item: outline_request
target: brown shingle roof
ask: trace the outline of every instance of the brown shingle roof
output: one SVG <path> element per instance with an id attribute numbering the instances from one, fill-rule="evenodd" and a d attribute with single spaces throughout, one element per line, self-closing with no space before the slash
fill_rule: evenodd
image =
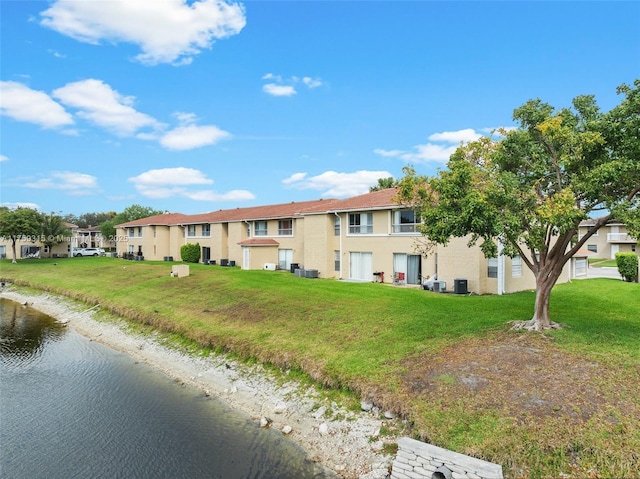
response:
<path id="1" fill-rule="evenodd" d="M 398 204 L 395 200 L 397 192 L 397 188 L 388 188 L 345 199 L 336 204 L 330 211 L 341 211 L 360 210 L 375 209 L 391 207 L 398 207 Z"/>
<path id="2" fill-rule="evenodd" d="M 249 207 L 224 210 L 220 210 L 213 212 L 196 215 L 190 215 L 186 221 L 189 223 L 214 223 L 229 222 L 249 220 L 262 220 L 278 218 L 291 218 L 316 209 L 327 211 L 338 200 L 324 199 L 308 201 Z"/>
<path id="3" fill-rule="evenodd" d="M 394 207 L 399 206 L 394 199 L 396 195 L 397 188 L 389 188 L 342 200 L 334 199 L 325 199 L 269 205 L 220 210 L 202 214 L 188 215 L 177 213 L 167 213 L 132 221 L 118 225 L 116 227 L 130 227 L 156 225 L 170 225 L 219 223 L 262 220 L 281 218 L 291 218 L 308 214 L 326 213 Z"/>
<path id="4" fill-rule="evenodd" d="M 245 240 L 238 242 L 239 245 L 246 246 L 278 246 L 280 243 L 273 239 L 265 238 L 253 238 Z"/>

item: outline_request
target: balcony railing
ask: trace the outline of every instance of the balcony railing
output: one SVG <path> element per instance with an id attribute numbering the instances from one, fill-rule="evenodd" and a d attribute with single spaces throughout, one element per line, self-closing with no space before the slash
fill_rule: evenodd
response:
<path id="1" fill-rule="evenodd" d="M 638 241 L 627 233 L 607 233 L 607 242 L 612 243 L 635 243 Z"/>

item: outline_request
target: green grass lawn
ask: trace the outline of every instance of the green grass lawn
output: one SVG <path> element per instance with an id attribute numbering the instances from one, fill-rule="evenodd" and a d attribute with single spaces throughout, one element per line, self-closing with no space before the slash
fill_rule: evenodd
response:
<path id="1" fill-rule="evenodd" d="M 299 371 L 326 387 L 347 389 L 359 395 L 375 397 L 381 406 L 402 411 L 412 426 L 412 433 L 439 445 L 503 464 L 507 477 L 556 477 L 562 472 L 580 477 L 591 468 L 603 477 L 640 477 L 640 425 L 628 415 L 640 409 L 640 285 L 605 279 L 591 279 L 555 286 L 551 302 L 552 319 L 565 325 L 564 329 L 542 334 L 509 331 L 509 321 L 529 319 L 533 310 L 534 292 L 495 296 L 438 294 L 417 289 L 330 280 L 298 278 L 286 272 L 254 271 L 191 264 L 189 278 L 170 278 L 170 263 L 125 261 L 111 258 L 71 258 L 51 260 L 23 260 L 15 265 L 6 260 L 0 263 L 1 280 L 38 288 L 101 306 L 114 313 L 196 341 L 202 347 L 232 352 L 237 356 Z M 540 376 L 554 372 L 553 353 L 576 365 L 597 363 L 611 373 L 624 398 L 604 401 L 600 410 L 574 423 L 565 417 L 539 417 L 534 414 L 515 415 L 512 409 L 465 399 L 430 402 L 408 386 L 407 378 L 418 363 L 428 368 L 428 359 L 453 352 L 457 346 L 518 340 L 525 333 L 549 343 L 549 370 L 540 369 Z M 601 391 L 607 387 L 602 375 L 587 385 Z M 455 375 L 437 387 L 451 388 Z M 511 444 L 511 450 L 505 451 L 499 444 Z M 570 452 L 580 445 L 580 454 Z"/>
<path id="2" fill-rule="evenodd" d="M 617 267 L 617 263 L 615 259 L 592 258 L 591 258 L 589 258 L 589 265 L 595 267 Z"/>

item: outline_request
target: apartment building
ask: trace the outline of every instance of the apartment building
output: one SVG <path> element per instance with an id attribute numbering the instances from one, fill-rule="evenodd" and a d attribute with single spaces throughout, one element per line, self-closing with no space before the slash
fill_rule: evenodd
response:
<path id="1" fill-rule="evenodd" d="M 329 199 L 230 209 L 195 215 L 167 213 L 118 225 L 117 250 L 120 255 L 127 252 L 130 257 L 148 260 L 180 260 L 180 247 L 188 243 L 199 243 L 201 250 L 201 261 L 208 264 L 233 265 L 246 269 L 277 269 L 291 272 L 298 269 L 313 277 L 419 286 L 425 278 L 435 276 L 448 291 L 464 285 L 464 290 L 480 294 L 507 293 L 535 288 L 535 279 L 520 258 L 499 257 L 486 259 L 478 247 L 467 247 L 468 238 L 455 238 L 445 247 L 440 245 L 425 256 L 421 251 L 420 217 L 412 210 L 401 206 L 395 201 L 396 190 L 391 188 L 341 200 Z M 567 265 L 559 282 L 567 281 L 577 273 L 573 262 Z"/>
<path id="2" fill-rule="evenodd" d="M 614 259 L 617 252 L 640 252 L 638 239 L 630 236 L 624 223 L 615 221 L 601 227 L 594 235 L 590 237 L 585 246 L 589 256 L 599 258 Z M 586 235 L 590 228 L 595 224 L 595 220 L 587 220 L 580 223 L 578 235 L 581 238 Z"/>

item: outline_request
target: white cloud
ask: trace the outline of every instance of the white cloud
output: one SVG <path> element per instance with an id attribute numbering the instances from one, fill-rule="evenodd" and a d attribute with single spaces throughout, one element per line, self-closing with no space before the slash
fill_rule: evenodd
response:
<path id="1" fill-rule="evenodd" d="M 235 3 L 227 3 L 221 0 L 203 0 L 186 3 L 186 0 L 120 0 L 98 1 L 57 0 L 53 2 L 49 8 L 41 13 L 43 25 L 79 41 L 98 45 L 102 42 L 117 43 L 131 43 L 139 46 L 142 52 L 134 58 L 143 64 L 152 65 L 160 63 L 189 64 L 203 49 L 210 49 L 215 40 L 226 38 L 239 33 L 246 24 L 245 14 L 242 5 Z"/>
<path id="2" fill-rule="evenodd" d="M 1 203 L 0 205 L 6 207 L 10 209 L 22 208 L 26 208 L 38 210 L 40 211 L 41 209 L 39 205 L 35 203 L 25 202 L 4 202 L 6 203 Z"/>
<path id="3" fill-rule="evenodd" d="M 316 79 L 307 76 L 302 78 L 302 82 L 311 89 L 316 88 L 323 85 L 323 83 L 321 79 L 316 78 Z"/>
<path id="4" fill-rule="evenodd" d="M 278 85 L 274 83 L 269 83 L 264 85 L 263 86 L 263 91 L 270 95 L 275 96 L 291 96 L 297 93 L 294 87 L 289 85 Z"/>
<path id="5" fill-rule="evenodd" d="M 401 155 L 400 157 L 405 160 L 410 161 L 427 162 L 432 161 L 446 163 L 457 148 L 458 145 L 446 146 L 429 143 L 419 145 L 414 145 L 415 152 L 407 152 Z"/>
<path id="6" fill-rule="evenodd" d="M 0 155 L 0 162 L 10 161 L 8 157 L 4 155 Z"/>
<path id="7" fill-rule="evenodd" d="M 53 100 L 47 93 L 34 90 L 20 83 L 11 81 L 0 81 L 0 113 L 13 119 L 18 121 L 31 123 L 39 125 L 44 128 L 60 128 L 74 123 L 72 116 L 58 103 Z"/>
<path id="8" fill-rule="evenodd" d="M 374 153 L 381 156 L 386 157 L 398 157 L 405 153 L 403 150 L 386 150 L 378 148 L 373 150 Z"/>
<path id="9" fill-rule="evenodd" d="M 389 150 L 377 148 L 372 151 L 376 154 L 385 157 L 395 157 L 406 161 L 417 162 L 431 162 L 446 163 L 461 143 L 465 143 L 477 140 L 483 135 L 472 129 L 465 129 L 456 131 L 448 131 L 431 134 L 428 138 L 429 142 L 422 144 L 415 145 L 411 151 L 397 149 Z"/>
<path id="10" fill-rule="evenodd" d="M 177 112 L 172 116 L 176 117 L 176 118 L 181 125 L 185 125 L 192 124 L 197 121 L 197 117 L 194 113 L 182 112 Z"/>
<path id="11" fill-rule="evenodd" d="M 301 83 L 311 89 L 319 87 L 325 83 L 319 78 L 313 78 L 309 76 L 305 76 L 301 77 L 295 76 L 286 79 L 279 75 L 276 75 L 272 73 L 268 73 L 262 76 L 262 80 L 271 80 L 271 82 L 263 85 L 263 91 L 268 94 L 274 96 L 291 96 L 297 93 L 295 85 L 297 85 Z"/>
<path id="12" fill-rule="evenodd" d="M 282 81 L 282 77 L 271 73 L 267 73 L 261 78 L 264 80 L 274 80 L 281 83 Z"/>
<path id="13" fill-rule="evenodd" d="M 23 183 L 21 186 L 34 189 L 49 189 L 62 190 L 73 196 L 84 196 L 94 194 L 98 192 L 99 188 L 96 177 L 86 174 L 74 172 L 52 172 L 49 177 L 38 179 L 34 181 L 29 180 Z"/>
<path id="14" fill-rule="evenodd" d="M 219 193 L 209 190 L 203 190 L 205 191 L 190 192 L 185 192 L 184 196 L 195 201 L 215 201 L 219 202 L 230 201 L 246 201 L 255 199 L 255 195 L 247 190 L 232 190 L 226 193 Z"/>
<path id="15" fill-rule="evenodd" d="M 308 177 L 307 173 L 296 173 L 281 181 L 283 184 L 299 190 L 313 190 L 322 191 L 321 196 L 338 198 L 358 195 L 368 192 L 370 187 L 377 184 L 378 179 L 392 176 L 392 174 L 386 171 L 372 171 L 363 170 L 351 173 L 343 173 L 332 171 L 327 171 L 319 175 Z"/>
<path id="16" fill-rule="evenodd" d="M 163 125 L 149 115 L 137 111 L 133 106 L 135 98 L 131 96 L 123 96 L 102 81 L 94 79 L 89 79 L 71 83 L 53 91 L 53 96 L 69 107 L 78 109 L 77 115 L 101 127 L 109 130 L 121 136 L 131 136 L 141 129 L 149 127 L 155 129 L 160 129 Z"/>
<path id="17" fill-rule="evenodd" d="M 143 196 L 155 199 L 177 197 L 183 197 L 198 201 L 219 201 L 248 200 L 256 198 L 253 194 L 245 190 L 235 190 L 225 193 L 217 193 L 211 190 L 203 190 L 193 189 L 194 186 L 213 184 L 213 180 L 207 177 L 202 171 L 190 168 L 176 167 L 150 170 L 127 180 L 133 183 L 137 191 Z"/>
<path id="18" fill-rule="evenodd" d="M 478 133 L 472 129 L 462 129 L 464 130 L 452 131 L 448 131 L 432 134 L 427 138 L 431 141 L 453 143 L 470 142 L 479 139 L 482 135 Z"/>
<path id="19" fill-rule="evenodd" d="M 282 183 L 286 185 L 292 184 L 297 182 L 301 182 L 307 175 L 307 173 L 296 173 L 287 178 L 283 180 L 282 179 Z"/>
<path id="20" fill-rule="evenodd" d="M 160 139 L 160 144 L 167 149 L 176 150 L 188 150 L 214 144 L 224 139 L 230 138 L 231 134 L 213 125 L 205 125 L 201 126 L 193 125 L 186 125 L 177 127 L 163 135 Z"/>
<path id="21" fill-rule="evenodd" d="M 139 185 L 148 187 L 172 185 L 173 186 L 178 185 L 185 186 L 192 185 L 213 184 L 213 180 L 209 179 L 204 173 L 196 169 L 180 167 L 172 168 L 155 169 L 147 171 L 135 177 L 129 178 L 129 181 L 133 182 L 137 187 Z"/>

